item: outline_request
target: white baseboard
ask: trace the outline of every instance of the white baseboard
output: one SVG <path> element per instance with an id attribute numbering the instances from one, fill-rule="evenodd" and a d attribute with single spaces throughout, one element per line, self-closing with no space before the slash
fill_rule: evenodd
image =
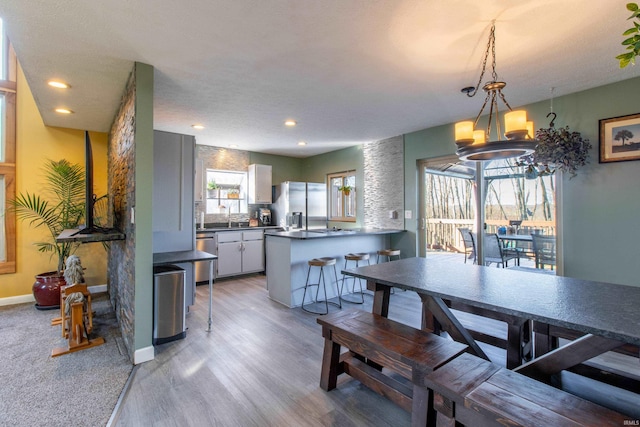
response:
<path id="1" fill-rule="evenodd" d="M 27 303 L 35 303 L 35 300 L 33 294 L 29 294 L 25 295 L 22 295 L 10 297 L 0 298 L 0 306 L 6 306 Z M 89 293 L 93 294 L 107 292 L 108 288 L 106 284 L 101 285 L 88 286 Z"/>
<path id="2" fill-rule="evenodd" d="M 102 284 L 104 285 L 99 285 L 89 286 L 88 289 L 91 294 L 101 293 L 109 291 L 108 290 L 108 288 L 106 284 Z"/>
<path id="3" fill-rule="evenodd" d="M 135 351 L 134 354 L 134 366 L 154 359 L 155 355 L 155 351 L 153 346 L 149 346 Z"/>
<path id="4" fill-rule="evenodd" d="M 36 302 L 32 294 L 17 296 L 10 297 L 0 298 L 0 306 L 6 306 L 27 303 L 32 303 Z"/>

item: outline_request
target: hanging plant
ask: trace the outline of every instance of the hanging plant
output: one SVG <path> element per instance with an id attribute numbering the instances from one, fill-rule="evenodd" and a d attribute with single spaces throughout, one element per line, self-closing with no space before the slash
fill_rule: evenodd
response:
<path id="1" fill-rule="evenodd" d="M 349 196 L 351 191 L 352 187 L 348 185 L 344 185 L 340 187 L 339 186 L 338 191 L 341 191 L 345 196 Z"/>
<path id="2" fill-rule="evenodd" d="M 521 157 L 517 164 L 521 166 L 527 166 L 527 170 L 525 173 L 532 177 L 532 171 L 537 171 L 537 176 L 541 176 L 551 174 L 558 170 L 569 173 L 571 178 L 575 177 L 577 169 L 585 165 L 589 162 L 588 151 L 592 148 L 592 144 L 586 139 L 582 138 L 580 132 L 571 132 L 568 126 L 557 129 L 553 127 L 545 129 L 539 129 L 536 133 L 536 138 L 539 142 L 536 147 L 535 152 L 530 155 Z"/>

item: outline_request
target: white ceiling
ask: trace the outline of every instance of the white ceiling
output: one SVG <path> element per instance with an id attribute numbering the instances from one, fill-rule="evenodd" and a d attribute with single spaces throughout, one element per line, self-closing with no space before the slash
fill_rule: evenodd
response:
<path id="1" fill-rule="evenodd" d="M 1 0 L 0 12 L 46 125 L 108 132 L 135 60 L 155 66 L 154 129 L 196 135 L 197 143 L 277 154 L 304 157 L 475 116 L 481 107 L 483 95 L 470 99 L 459 92 L 463 86 L 476 85 L 492 19 L 496 20 L 497 72 L 509 84 L 504 92 L 512 107 L 549 98 L 553 86 L 555 97 L 640 75 L 640 66 L 619 69 L 615 56 L 622 52 L 622 32 L 630 26 L 624 0 L 193 0 L 184 3 L 172 0 Z M 63 79 L 73 86 L 66 91 L 49 88 L 45 82 L 52 78 Z M 52 110 L 64 105 L 76 113 L 62 117 Z M 295 129 L 283 126 L 285 118 L 299 122 Z M 199 132 L 190 127 L 196 122 L 207 127 Z M 301 139 L 309 144 L 305 147 L 296 146 Z"/>

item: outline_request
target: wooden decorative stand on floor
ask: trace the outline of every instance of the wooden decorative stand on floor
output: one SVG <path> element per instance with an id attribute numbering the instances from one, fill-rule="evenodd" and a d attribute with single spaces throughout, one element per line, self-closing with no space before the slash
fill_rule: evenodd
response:
<path id="1" fill-rule="evenodd" d="M 62 333 L 63 337 L 68 339 L 68 346 L 54 348 L 51 355 L 54 357 L 101 345 L 106 341 L 101 337 L 97 337 L 89 340 L 89 336 L 93 328 L 91 302 L 91 296 L 85 284 L 75 284 L 61 289 L 61 317 L 52 320 L 52 325 L 60 324 L 62 328 Z M 84 301 L 72 302 L 68 315 L 65 309 L 67 296 L 80 291 L 84 296 Z"/>

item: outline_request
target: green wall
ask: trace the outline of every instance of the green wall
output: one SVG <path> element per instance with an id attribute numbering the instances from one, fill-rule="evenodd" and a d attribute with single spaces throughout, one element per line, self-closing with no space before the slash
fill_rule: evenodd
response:
<path id="1" fill-rule="evenodd" d="M 567 125 L 590 140 L 594 147 L 591 153 L 590 164 L 580 170 L 577 177 L 562 176 L 559 180 L 558 221 L 565 275 L 580 278 L 639 286 L 635 256 L 635 249 L 638 232 L 637 219 L 640 212 L 640 187 L 637 182 L 640 175 L 640 161 L 598 164 L 599 119 L 640 113 L 640 77 L 624 81 L 569 95 L 554 98 L 554 110 L 557 114 L 556 127 Z M 418 164 L 420 160 L 454 154 L 456 149 L 453 139 L 453 123 L 414 132 L 404 135 L 405 210 L 412 211 L 412 219 L 404 221 L 407 232 L 393 239 L 393 246 L 402 249 L 404 255 L 413 257 L 417 253 L 418 195 Z M 364 186 L 364 161 L 362 147 L 357 146 L 303 159 L 297 159 L 251 152 L 251 163 L 270 164 L 274 166 L 274 184 L 288 180 L 325 182 L 327 173 L 356 169 L 358 186 Z M 524 106 L 538 128 L 548 127 L 549 100 Z M 358 191 L 357 226 L 361 226 L 364 216 L 363 191 Z"/>
<path id="2" fill-rule="evenodd" d="M 578 171 L 578 176 L 572 179 L 565 175 L 559 182 L 560 192 L 558 221 L 561 226 L 562 255 L 564 259 L 564 275 L 573 277 L 640 286 L 640 282 L 637 277 L 636 252 L 638 229 L 637 223 L 640 210 L 640 187 L 637 182 L 640 175 L 640 161 L 598 164 L 599 120 L 624 115 L 640 113 L 640 77 L 624 81 L 569 95 L 554 98 L 554 110 L 557 114 L 556 127 L 568 126 L 590 140 L 594 147 L 591 153 L 590 164 Z M 405 135 L 405 208 L 413 211 L 415 219 L 417 211 L 417 162 L 422 159 L 452 154 L 456 151 L 453 139 L 453 124 L 423 130 Z M 538 128 L 548 127 L 549 100 L 524 106 Z M 404 253 L 416 253 L 416 220 L 405 222 L 409 233 L 404 239 Z"/>
<path id="3" fill-rule="evenodd" d="M 154 68 L 146 64 L 136 63 L 135 68 L 136 93 L 135 98 L 136 115 L 135 120 L 135 196 L 136 221 L 135 232 L 135 313 L 134 350 L 138 350 L 152 346 L 153 324 L 153 288 L 152 207 L 153 181 L 153 85 Z"/>
<path id="4" fill-rule="evenodd" d="M 250 160 L 250 164 L 272 165 L 272 184 L 275 185 L 287 181 L 304 181 L 303 159 L 276 155 L 252 152 L 249 152 Z"/>
<path id="5" fill-rule="evenodd" d="M 358 191 L 358 186 L 360 189 L 364 188 L 364 159 L 362 146 L 355 146 L 303 159 L 303 164 L 304 176 L 302 180 L 310 182 L 319 182 L 326 183 L 326 178 L 327 174 L 354 170 L 356 171 L 356 223 L 330 222 L 329 226 L 343 227 L 347 228 L 362 227 L 364 223 L 364 198 L 363 191 Z"/>
<path id="6" fill-rule="evenodd" d="M 352 170 L 356 170 L 356 179 L 357 185 L 363 188 L 364 176 L 363 170 L 364 162 L 362 147 L 356 146 L 305 158 L 295 158 L 254 152 L 250 152 L 250 163 L 272 165 L 272 180 L 273 186 L 285 181 L 297 181 L 326 183 L 327 174 Z M 362 191 L 356 191 L 357 213 L 357 223 L 330 222 L 329 226 L 346 227 L 361 227 L 364 219 L 364 199 Z"/>

